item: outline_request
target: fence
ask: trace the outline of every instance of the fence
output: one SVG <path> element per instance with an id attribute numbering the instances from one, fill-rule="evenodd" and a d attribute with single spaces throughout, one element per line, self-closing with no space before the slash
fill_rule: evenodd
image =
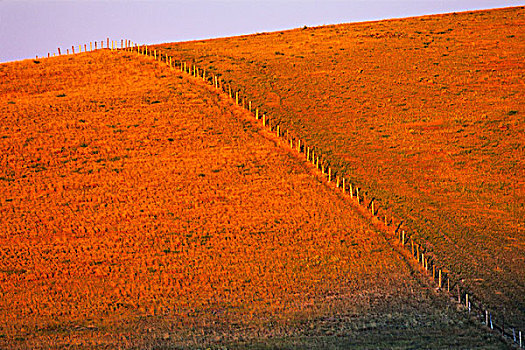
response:
<path id="1" fill-rule="evenodd" d="M 470 315 L 491 330 L 497 332 L 521 348 L 523 347 L 522 332 L 511 325 L 506 325 L 504 315 L 497 317 L 461 283 L 461 279 L 454 279 L 444 267 L 440 265 L 414 236 L 407 233 L 408 229 L 401 229 L 404 220 L 394 218 L 380 217 L 378 205 L 379 200 L 375 198 L 367 198 L 366 194 L 361 192 L 359 186 L 351 182 L 342 174 L 336 174 L 322 155 L 322 151 L 317 147 L 309 144 L 294 135 L 288 130 L 283 130 L 278 122 L 274 122 L 261 108 L 256 106 L 240 91 L 234 89 L 217 75 L 208 73 L 203 69 L 182 60 L 176 61 L 173 57 L 144 45 L 139 45 L 128 40 L 121 40 L 120 49 L 128 52 L 150 57 L 157 61 L 164 62 L 172 69 L 177 69 L 196 78 L 201 79 L 229 96 L 235 104 L 247 109 L 262 125 L 266 130 L 273 133 L 314 167 L 335 189 L 340 191 L 362 210 L 368 213 L 377 227 L 392 235 L 406 254 L 412 257 L 412 263 L 418 265 L 422 271 L 440 291 L 447 294 L 449 298 L 461 306 Z M 108 37 L 106 41 L 106 49 L 117 50 L 117 41 L 110 41 Z M 100 49 L 104 48 L 104 41 L 100 41 Z M 91 52 L 93 45 L 90 41 L 89 46 Z M 388 208 L 382 208 L 382 211 L 387 212 Z M 93 49 L 97 50 L 97 41 Z M 87 51 L 87 43 L 83 50 Z M 80 44 L 78 52 L 82 52 Z M 72 46 L 72 53 L 76 52 Z M 62 53 L 58 48 L 58 55 Z"/>
<path id="2" fill-rule="evenodd" d="M 83 44 L 78 45 L 78 49 L 75 53 L 75 45 L 71 46 L 71 52 L 68 47 L 64 53 L 59 46 L 56 53 L 47 53 L 47 58 L 58 56 L 93 51 L 101 49 L 108 49 L 115 50 L 119 49 L 118 45 L 118 41 L 114 41 L 107 38 L 104 40 L 98 41 L 94 41 L 81 45 Z M 129 40 L 123 38 L 120 42 L 120 49 L 126 49 L 130 48 L 134 44 Z M 104 43 L 107 45 L 104 48 Z M 39 58 L 37 54 L 36 59 Z"/>

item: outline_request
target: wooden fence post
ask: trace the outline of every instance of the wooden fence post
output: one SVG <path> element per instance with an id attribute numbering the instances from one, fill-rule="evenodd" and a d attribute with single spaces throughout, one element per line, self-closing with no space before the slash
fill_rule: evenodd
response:
<path id="1" fill-rule="evenodd" d="M 86 53 L 87 51 L 87 44 L 84 44 L 84 49 Z"/>
<path id="2" fill-rule="evenodd" d="M 259 118 L 259 111 L 257 107 L 255 111 L 255 116 L 258 121 Z"/>
<path id="3" fill-rule="evenodd" d="M 266 116 L 267 115 L 263 114 L 262 119 L 263 126 L 266 126 L 267 121 L 266 120 Z"/>
<path id="4" fill-rule="evenodd" d="M 110 48 L 109 43 L 109 38 L 107 38 L 107 48 L 109 49 Z"/>
<path id="5" fill-rule="evenodd" d="M 406 231 L 402 230 L 402 244 L 404 247 L 405 243 L 405 232 Z"/>
<path id="6" fill-rule="evenodd" d="M 235 101 L 236 105 L 239 105 L 239 98 L 238 91 L 236 91 L 235 94 Z"/>
<path id="7" fill-rule="evenodd" d="M 373 217 L 375 215 L 374 208 L 374 199 L 372 199 L 371 204 L 371 211 Z"/>
<path id="8" fill-rule="evenodd" d="M 277 137 L 280 137 L 280 127 L 278 124 L 276 128 L 276 133 Z"/>
<path id="9" fill-rule="evenodd" d="M 62 49 L 58 48 L 58 53 L 60 57 L 61 54 L 61 50 Z"/>
<path id="10" fill-rule="evenodd" d="M 346 193 L 346 188 L 345 179 L 346 178 L 342 177 L 342 189 L 343 193 Z"/>
<path id="11" fill-rule="evenodd" d="M 351 182 L 349 184 L 349 189 L 350 197 L 353 198 L 353 186 Z"/>
<path id="12" fill-rule="evenodd" d="M 72 46 L 72 54 L 75 54 L 74 46 Z"/>
<path id="13" fill-rule="evenodd" d="M 356 196 L 358 204 L 360 203 L 359 189 L 360 188 L 356 186 Z"/>
<path id="14" fill-rule="evenodd" d="M 90 42 L 90 51 L 92 51 L 92 42 Z"/>

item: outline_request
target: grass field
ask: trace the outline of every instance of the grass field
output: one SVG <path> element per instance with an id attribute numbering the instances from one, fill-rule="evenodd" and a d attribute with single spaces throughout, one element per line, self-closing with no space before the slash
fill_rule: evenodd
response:
<path id="1" fill-rule="evenodd" d="M 39 60 L 0 64 L 0 348 L 191 348 L 197 346 L 240 348 L 505 348 L 503 341 L 483 330 L 435 291 L 350 204 L 317 176 L 312 168 L 258 126 L 246 112 L 196 79 L 185 77 L 161 64 L 134 54 L 104 51 Z"/>
<path id="2" fill-rule="evenodd" d="M 369 196 L 380 200 L 379 214 L 404 219 L 404 228 L 419 241 L 424 241 L 427 253 L 449 269 L 452 276 L 487 304 L 489 308 L 521 328 L 525 328 L 525 165 L 525 87 L 525 8 L 514 8 L 373 22 L 336 25 L 212 40 L 160 45 L 153 47 L 179 60 L 194 63 L 211 74 L 219 74 L 226 83 L 243 94 L 278 124 L 317 149 L 339 173 L 348 177 Z"/>

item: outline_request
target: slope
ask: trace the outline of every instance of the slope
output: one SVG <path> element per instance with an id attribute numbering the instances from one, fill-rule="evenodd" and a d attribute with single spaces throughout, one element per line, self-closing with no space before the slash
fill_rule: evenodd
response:
<path id="1" fill-rule="evenodd" d="M 351 209 L 347 202 L 316 178 L 310 168 L 248 118 L 245 112 L 208 87 L 149 59 L 126 53 L 104 51 L 0 65 L 0 103 L 2 128 L 0 138 L 0 348 L 116 348 L 223 346 L 234 347 L 365 347 L 502 348 L 504 344 L 449 307 L 450 303 L 435 294 L 388 245 L 384 238 Z"/>
<path id="2" fill-rule="evenodd" d="M 337 25 L 204 41 L 165 44 L 153 47 L 177 59 L 196 64 L 211 74 L 218 74 L 234 91 L 238 90 L 269 116 L 273 124 L 292 131 L 299 138 L 315 148 L 339 174 L 346 176 L 369 197 L 381 200 L 380 215 L 402 219 L 409 235 L 425 243 L 425 253 L 450 269 L 450 273 L 501 317 L 521 328 L 525 326 L 525 235 L 523 219 L 525 215 L 525 169 L 524 165 L 525 115 L 524 61 L 525 51 L 525 9 L 520 7 L 496 10 L 442 15 L 386 21 Z"/>

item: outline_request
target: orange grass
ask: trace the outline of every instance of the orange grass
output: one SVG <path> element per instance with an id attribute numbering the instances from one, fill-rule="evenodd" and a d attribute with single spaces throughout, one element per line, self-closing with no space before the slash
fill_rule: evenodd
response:
<path id="1" fill-rule="evenodd" d="M 498 347 L 502 344 L 493 338 L 486 339 L 474 326 L 444 307 L 446 303 L 415 277 L 406 263 L 392 250 L 386 241 L 352 210 L 347 201 L 313 176 L 311 168 L 265 133 L 241 109 L 196 80 L 185 77 L 152 60 L 123 52 L 100 51 L 38 61 L 25 61 L 0 65 L 0 194 L 0 347 L 16 348 L 65 347 L 127 347 L 216 345 L 294 335 L 337 336 L 379 344 L 379 339 L 392 342 L 392 333 L 415 344 L 429 344 L 428 336 L 439 342 Z"/>
<path id="2" fill-rule="evenodd" d="M 364 23 L 346 24 L 195 42 L 165 44 L 155 47 L 179 60 L 193 62 L 211 74 L 221 74 L 221 79 L 243 94 L 271 118 L 273 124 L 316 147 L 338 175 L 345 175 L 370 198 L 375 197 L 380 216 L 393 216 L 404 221 L 404 229 L 419 241 L 424 241 L 427 253 L 486 304 L 516 326 L 525 328 L 525 238 L 524 234 L 525 176 L 524 156 L 525 148 L 525 74 L 525 8 L 514 8 Z"/>

